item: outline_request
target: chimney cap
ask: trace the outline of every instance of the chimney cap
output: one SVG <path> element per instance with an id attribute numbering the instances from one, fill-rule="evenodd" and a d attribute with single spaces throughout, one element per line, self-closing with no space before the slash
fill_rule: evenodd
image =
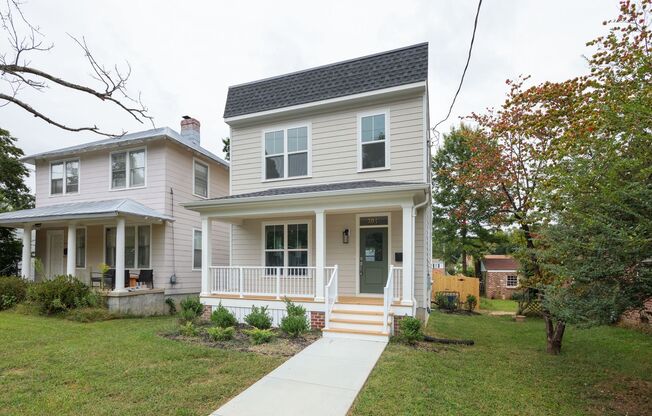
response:
<path id="1" fill-rule="evenodd" d="M 193 118 L 187 115 L 185 115 L 181 117 L 186 120 Z"/>

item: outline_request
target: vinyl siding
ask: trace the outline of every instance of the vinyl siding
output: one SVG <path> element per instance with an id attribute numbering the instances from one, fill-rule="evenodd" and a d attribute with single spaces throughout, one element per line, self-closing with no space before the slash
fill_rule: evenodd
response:
<path id="1" fill-rule="evenodd" d="M 236 194 L 278 187 L 297 186 L 311 184 L 376 179 L 423 182 L 428 167 L 423 165 L 425 160 L 423 95 L 420 94 L 391 101 L 378 101 L 362 106 L 351 107 L 259 124 L 240 127 L 232 127 L 231 134 L 232 178 L 232 193 Z M 267 182 L 263 182 L 263 131 L 290 124 L 298 124 L 306 122 L 311 125 L 312 165 L 312 178 L 294 179 Z M 377 109 L 389 109 L 390 117 L 390 170 L 367 172 L 357 173 L 358 143 L 358 114 Z"/>

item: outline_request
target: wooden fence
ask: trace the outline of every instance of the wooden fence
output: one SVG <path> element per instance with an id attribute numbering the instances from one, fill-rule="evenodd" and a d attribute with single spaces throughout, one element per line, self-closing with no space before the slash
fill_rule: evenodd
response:
<path id="1" fill-rule="evenodd" d="M 445 276 L 441 273 L 433 271 L 432 276 L 432 299 L 435 300 L 437 292 L 459 292 L 460 296 L 460 300 L 464 302 L 468 294 L 475 296 L 478 302 L 477 308 L 479 309 L 480 297 L 480 279 L 460 275 L 454 276 Z"/>

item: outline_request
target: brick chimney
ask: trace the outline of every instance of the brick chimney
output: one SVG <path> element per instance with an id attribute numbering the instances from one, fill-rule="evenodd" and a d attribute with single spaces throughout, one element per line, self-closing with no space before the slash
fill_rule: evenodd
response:
<path id="1" fill-rule="evenodd" d="M 185 139 L 197 145 L 200 145 L 200 122 L 192 117 L 186 115 L 182 117 L 180 131 L 181 136 Z"/>

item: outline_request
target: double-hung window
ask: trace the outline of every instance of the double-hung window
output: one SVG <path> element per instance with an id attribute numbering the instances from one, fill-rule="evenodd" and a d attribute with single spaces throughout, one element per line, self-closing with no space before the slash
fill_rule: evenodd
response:
<path id="1" fill-rule="evenodd" d="M 265 252 L 265 264 L 268 274 L 275 274 L 275 267 L 288 267 L 288 275 L 294 275 L 303 274 L 305 270 L 300 268 L 308 267 L 308 223 L 291 223 L 289 224 L 273 224 L 264 226 Z"/>
<path id="2" fill-rule="evenodd" d="M 388 125 L 389 111 L 360 115 L 358 118 L 358 129 L 359 145 L 358 168 L 360 171 L 377 169 L 389 168 L 389 130 Z"/>
<path id="3" fill-rule="evenodd" d="M 75 248 L 76 254 L 76 268 L 86 268 L 86 228 L 77 228 L 76 233 L 76 244 Z"/>
<path id="4" fill-rule="evenodd" d="M 193 178 L 194 178 L 193 191 L 194 195 L 205 198 L 209 197 L 208 196 L 208 184 L 209 170 L 208 165 L 198 161 L 194 161 L 194 165 Z"/>
<path id="5" fill-rule="evenodd" d="M 51 163 L 50 168 L 50 195 L 77 193 L 79 189 L 79 159 L 64 161 Z"/>
<path id="6" fill-rule="evenodd" d="M 138 226 L 129 226 L 125 227 L 125 268 L 150 269 L 151 225 L 140 225 Z M 111 267 L 115 267 L 116 241 L 116 227 L 107 227 L 105 233 L 105 263 Z"/>
<path id="7" fill-rule="evenodd" d="M 299 127 L 284 128 L 272 131 L 266 131 L 264 134 L 264 179 L 269 180 L 300 177 L 304 177 L 309 175 L 309 131 L 308 126 L 297 126 Z"/>
<path id="8" fill-rule="evenodd" d="M 139 149 L 130 151 L 111 153 L 111 189 L 117 189 L 133 188 L 145 186 L 146 168 L 146 156 L 145 149 Z"/>
<path id="9" fill-rule="evenodd" d="M 195 229 L 193 232 L 193 260 L 192 269 L 199 270 L 202 266 L 202 231 Z"/>

